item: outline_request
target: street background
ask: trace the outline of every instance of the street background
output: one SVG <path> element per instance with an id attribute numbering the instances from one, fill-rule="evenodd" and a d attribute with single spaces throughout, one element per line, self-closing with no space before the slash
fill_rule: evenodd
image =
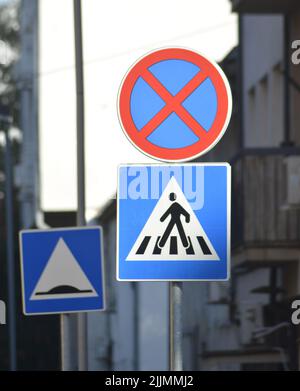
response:
<path id="1" fill-rule="evenodd" d="M 106 312 L 87 314 L 87 370 L 167 370 L 169 365 L 168 348 L 168 283 L 136 283 L 116 281 L 116 202 L 117 166 L 122 163 L 149 163 L 154 161 L 136 150 L 126 139 L 118 121 L 116 102 L 119 86 L 129 66 L 147 51 L 166 46 L 183 46 L 199 52 L 218 62 L 228 78 L 233 94 L 233 114 L 227 132 L 216 148 L 196 161 L 207 162 L 229 162 L 232 167 L 232 265 L 230 282 L 183 283 L 183 364 L 185 370 L 299 370 L 299 328 L 291 323 L 291 303 L 300 296 L 300 147 L 300 66 L 292 62 L 292 43 L 300 38 L 300 5 L 295 0 L 231 0 L 145 1 L 131 0 L 115 1 L 82 0 L 86 125 L 86 218 L 89 225 L 102 225 L 104 232 L 107 308 Z M 13 201 L 15 288 L 14 292 L 16 323 L 16 368 L 22 370 L 61 370 L 61 323 L 58 315 L 26 317 L 22 315 L 18 238 L 19 229 L 76 226 L 77 191 L 76 186 L 76 112 L 73 4 L 71 0 L 38 0 L 8 1 L 0 0 L 0 103 L 9 107 L 14 121 L 7 134 L 12 144 Z M 6 198 L 4 158 L 7 144 L 2 131 L 0 142 L 0 275 L 0 297 L 11 309 L 12 302 L 7 281 L 8 255 L 6 249 L 7 237 Z M 78 345 L 78 323 L 69 315 L 68 330 L 69 341 L 68 369 L 79 370 Z M 9 322 L 0 326 L 0 370 L 10 369 Z"/>

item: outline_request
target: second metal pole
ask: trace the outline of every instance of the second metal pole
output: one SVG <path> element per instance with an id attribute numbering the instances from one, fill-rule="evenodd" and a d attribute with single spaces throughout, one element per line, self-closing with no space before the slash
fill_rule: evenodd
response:
<path id="1" fill-rule="evenodd" d="M 9 338 L 10 370 L 14 372 L 17 368 L 16 329 L 15 284 L 15 268 L 14 245 L 14 226 L 13 221 L 14 217 L 13 208 L 13 165 L 12 158 L 11 141 L 9 135 L 9 128 L 5 132 L 5 200 L 7 237 L 6 241 L 7 257 L 8 306 L 8 316 Z"/>
<path id="2" fill-rule="evenodd" d="M 182 306 L 183 286 L 183 282 L 169 282 L 169 310 L 170 312 L 169 321 L 170 351 L 170 355 L 169 359 L 170 363 L 170 371 L 183 371 L 183 356 L 182 352 L 183 346 L 182 336 L 183 338 L 182 325 Z"/>
<path id="3" fill-rule="evenodd" d="M 82 26 L 82 13 L 81 0 L 74 0 L 74 21 L 75 43 L 76 76 L 76 92 L 77 114 L 77 206 L 77 225 L 82 226 L 86 225 L 85 212 L 85 150 L 84 129 L 85 125 L 84 110 L 84 82 L 83 59 Z M 87 318 L 85 313 L 78 314 L 77 329 L 78 366 L 78 369 L 82 371 L 87 369 Z"/>

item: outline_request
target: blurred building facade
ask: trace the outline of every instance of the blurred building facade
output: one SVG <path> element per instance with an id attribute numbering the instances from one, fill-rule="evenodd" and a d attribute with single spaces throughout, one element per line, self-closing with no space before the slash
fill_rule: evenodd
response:
<path id="1" fill-rule="evenodd" d="M 300 102 L 299 85 L 300 70 L 291 63 L 291 42 L 300 36 L 299 26 L 300 8 L 295 1 L 251 1 L 232 1 L 234 11 L 239 13 L 239 44 L 236 66 L 237 88 L 234 101 L 235 113 L 226 139 L 207 158 L 213 161 L 221 158 L 231 162 L 233 174 L 232 197 L 232 276 L 229 283 L 211 283 L 205 287 L 198 284 L 185 284 L 184 304 L 185 334 L 185 349 L 187 369 L 242 370 L 290 370 L 299 368 L 299 353 L 298 328 L 291 324 L 291 303 L 299 294 L 299 255 L 300 237 L 299 188 L 298 181 L 300 169 L 299 150 L 299 106 Z M 195 303 L 195 296 L 199 296 L 199 304 Z"/>
<path id="2" fill-rule="evenodd" d="M 104 230 L 104 248 L 107 301 L 107 312 L 88 314 L 88 356 L 89 368 L 93 369 L 120 370 L 168 370 L 168 284 L 164 282 L 117 282 L 116 277 L 116 203 L 113 199 L 101 212 L 98 217 L 90 224 L 100 224 Z"/>
<path id="3" fill-rule="evenodd" d="M 228 71 L 229 56 L 222 65 L 234 89 L 234 114 L 227 135 L 207 158 L 211 161 L 227 160 L 231 162 L 233 174 L 232 197 L 232 275 L 229 283 L 210 283 L 205 286 L 197 284 L 185 284 L 184 304 L 186 369 L 229 370 L 286 370 L 299 368 L 298 329 L 291 324 L 291 303 L 299 294 L 299 197 L 299 189 L 295 178 L 299 177 L 299 114 L 296 108 L 299 104 L 299 70 L 291 62 L 291 42 L 300 35 L 299 24 L 300 9 L 295 2 L 233 1 L 233 10 L 239 13 L 239 47 L 236 54 L 234 77 Z M 199 297 L 199 303 L 195 303 L 195 296 Z"/>
<path id="4" fill-rule="evenodd" d="M 22 146 L 19 164 L 15 167 L 14 178 L 18 196 L 16 212 L 19 218 L 15 220 L 15 229 L 45 228 L 47 223 L 43 222 L 46 217 L 40 210 L 39 153 L 38 112 L 39 107 L 38 84 L 38 0 L 16 2 L 20 9 L 20 37 L 21 41 L 20 58 L 15 70 L 15 76 L 20 98 L 20 125 L 22 133 Z M 16 283 L 17 329 L 17 370 L 60 370 L 60 324 L 58 316 L 47 316 L 29 317 L 23 315 L 22 307 L 20 267 L 18 246 L 16 246 L 15 259 Z M 54 218 L 53 226 L 60 225 L 61 221 Z M 14 239 L 18 242 L 18 231 Z"/>
<path id="5" fill-rule="evenodd" d="M 300 36 L 299 25 L 300 9 L 295 2 L 267 2 L 233 2 L 233 10 L 239 13 L 239 47 L 234 49 L 224 60 L 221 65 L 228 77 L 233 90 L 234 100 L 234 111 L 229 129 L 219 145 L 201 161 L 229 161 L 232 165 L 233 174 L 232 201 L 232 281 L 221 283 L 184 283 L 184 303 L 183 308 L 184 330 L 184 369 L 203 370 L 290 370 L 299 368 L 298 327 L 291 325 L 291 303 L 300 293 L 299 279 L 300 235 L 299 189 L 295 178 L 299 177 L 300 168 L 299 151 L 299 106 L 300 102 L 299 85 L 300 70 L 291 63 L 291 42 Z M 106 219 L 105 225 L 109 244 L 115 240 L 115 204 L 111 203 L 101 214 L 99 221 L 110 211 L 110 218 Z M 111 253 L 107 254 L 106 261 L 113 264 L 115 259 L 115 243 Z M 136 308 L 140 320 L 142 309 L 148 308 L 144 305 Z M 114 288 L 117 292 L 121 288 L 118 283 Z M 127 338 L 125 333 L 118 338 Z M 160 311 L 158 302 L 155 310 Z M 131 304 L 136 303 L 132 297 Z M 141 287 L 145 284 L 135 284 Z"/>
<path id="6" fill-rule="evenodd" d="M 239 46 L 231 51 L 221 64 L 231 84 L 234 99 L 233 116 L 228 130 L 221 142 L 202 161 L 230 161 L 233 173 L 232 202 L 232 279 L 225 283 L 184 283 L 184 369 L 198 370 L 299 369 L 298 329 L 291 324 L 291 301 L 300 296 L 300 233 L 299 190 L 296 179 L 300 170 L 299 154 L 300 148 L 300 96 L 299 92 L 300 68 L 291 63 L 290 43 L 300 37 L 300 6 L 293 0 L 232 0 L 233 11 L 239 13 Z M 98 216 L 91 224 L 100 223 L 104 229 L 104 240 L 108 311 L 87 315 L 88 339 L 88 368 L 94 370 L 168 369 L 168 283 L 141 283 L 117 282 L 115 276 L 116 246 L 116 201 L 111 201 L 100 211 Z M 24 89 L 22 101 L 24 134 L 23 156 L 20 168 L 19 185 L 21 192 L 23 226 L 43 226 L 45 218 L 54 227 L 52 219 L 39 210 L 38 145 L 37 121 L 38 107 L 37 87 L 33 79 L 28 90 Z M 34 75 L 38 56 L 37 35 L 32 32 L 33 18 L 38 3 L 31 0 L 32 9 L 24 8 L 23 13 L 25 29 L 23 39 L 28 48 L 30 73 Z M 66 216 L 60 215 L 54 226 L 66 225 Z M 30 42 L 36 45 L 30 48 Z"/>

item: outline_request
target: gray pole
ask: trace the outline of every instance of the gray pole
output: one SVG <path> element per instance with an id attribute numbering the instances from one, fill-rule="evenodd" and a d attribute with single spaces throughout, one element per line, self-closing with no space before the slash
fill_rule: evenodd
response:
<path id="1" fill-rule="evenodd" d="M 6 219 L 6 224 L 7 238 L 6 242 L 7 260 L 7 272 L 8 294 L 8 318 L 9 336 L 10 370 L 14 372 L 17 368 L 16 345 L 16 318 L 15 295 L 15 270 L 14 247 L 14 226 L 13 222 L 14 218 L 13 211 L 13 180 L 12 167 L 11 144 L 9 133 L 9 129 L 5 129 L 5 197 Z"/>
<path id="2" fill-rule="evenodd" d="M 83 62 L 82 28 L 81 5 L 81 0 L 73 0 L 74 16 L 75 50 L 76 91 L 77 132 L 77 225 L 82 226 L 86 225 L 85 216 L 85 155 L 84 150 L 85 146 L 84 137 L 84 85 Z M 71 345 L 74 341 L 72 335 L 72 328 L 76 322 L 77 344 L 77 367 L 79 371 L 87 370 L 87 323 L 86 314 L 78 314 L 74 320 L 74 315 L 61 315 L 61 362 L 63 371 L 74 370 L 73 360 L 71 356 L 73 350 Z"/>
<path id="3" fill-rule="evenodd" d="M 77 225 L 82 226 L 86 224 L 85 217 L 85 165 L 84 150 L 85 146 L 84 139 L 84 89 L 83 66 L 82 32 L 81 9 L 81 0 L 74 0 L 73 6 L 74 8 L 74 22 L 75 44 L 76 76 L 76 92 L 77 114 L 77 205 Z M 72 328 L 76 326 L 77 343 L 77 369 L 81 371 L 87 369 L 87 348 L 86 344 L 87 336 L 87 320 L 85 314 L 79 314 L 76 316 L 70 314 L 68 315 L 61 315 L 61 365 L 63 371 L 74 370 L 73 350 L 72 345 L 75 341 L 73 337 Z"/>
<path id="4" fill-rule="evenodd" d="M 85 152 L 84 129 L 85 125 L 84 116 L 84 81 L 83 58 L 82 27 L 82 13 L 81 0 L 74 0 L 74 21 L 75 43 L 76 76 L 77 129 L 77 205 L 77 225 L 82 226 L 86 225 L 85 214 Z M 77 329 L 78 366 L 79 371 L 87 370 L 87 319 L 86 314 L 82 313 L 83 314 L 78 314 Z"/>
<path id="5" fill-rule="evenodd" d="M 133 339 L 134 343 L 133 350 L 134 357 L 133 358 L 133 368 L 135 371 L 139 371 L 140 360 L 139 353 L 139 292 L 139 284 L 136 282 L 132 282 L 133 294 L 133 307 L 134 305 L 133 312 L 134 321 L 133 330 Z"/>
<path id="6" fill-rule="evenodd" d="M 169 310 L 170 312 L 169 321 L 170 353 L 170 358 L 169 356 L 170 364 L 170 371 L 183 371 L 182 342 L 182 338 L 183 334 L 182 329 L 182 306 L 183 284 L 182 282 L 169 282 Z"/>
<path id="7" fill-rule="evenodd" d="M 66 371 L 75 370 L 75 365 L 73 365 L 73 361 L 71 355 L 71 343 L 72 345 L 70 329 L 71 325 L 71 321 L 70 317 L 73 315 L 69 314 L 62 314 L 60 317 L 60 324 L 61 336 L 60 334 L 61 342 L 61 365 L 62 371 Z"/>

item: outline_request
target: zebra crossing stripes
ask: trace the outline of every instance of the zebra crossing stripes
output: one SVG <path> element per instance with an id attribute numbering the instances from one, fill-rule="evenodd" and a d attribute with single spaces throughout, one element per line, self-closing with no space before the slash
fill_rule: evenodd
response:
<path id="1" fill-rule="evenodd" d="M 141 243 L 136 252 L 137 255 L 141 255 L 145 254 L 146 250 L 149 252 L 149 247 L 152 246 L 151 251 L 151 255 L 160 255 L 163 249 L 158 246 L 161 236 L 157 236 L 155 240 L 150 236 L 145 236 Z M 196 245 L 192 243 L 190 235 L 188 238 L 189 246 L 185 249 L 186 255 L 195 255 L 195 253 L 200 253 L 204 255 L 211 255 L 212 253 L 210 249 L 203 236 L 196 236 L 197 240 Z M 178 255 L 178 247 L 181 245 L 180 240 L 177 236 L 171 236 L 169 243 L 165 244 L 168 248 L 166 251 L 171 255 Z"/>
<path id="2" fill-rule="evenodd" d="M 170 241 L 170 255 L 177 255 L 178 251 L 177 241 L 177 237 L 173 236 L 171 236 Z"/>
<path id="3" fill-rule="evenodd" d="M 156 241 L 153 253 L 153 255 L 160 255 L 161 253 L 161 249 L 158 245 L 159 242 L 161 238 L 161 236 L 158 236 Z"/>
<path id="4" fill-rule="evenodd" d="M 151 238 L 150 236 L 145 236 L 145 237 L 142 242 L 136 253 L 136 254 L 140 255 L 144 254 L 147 247 Z"/>

